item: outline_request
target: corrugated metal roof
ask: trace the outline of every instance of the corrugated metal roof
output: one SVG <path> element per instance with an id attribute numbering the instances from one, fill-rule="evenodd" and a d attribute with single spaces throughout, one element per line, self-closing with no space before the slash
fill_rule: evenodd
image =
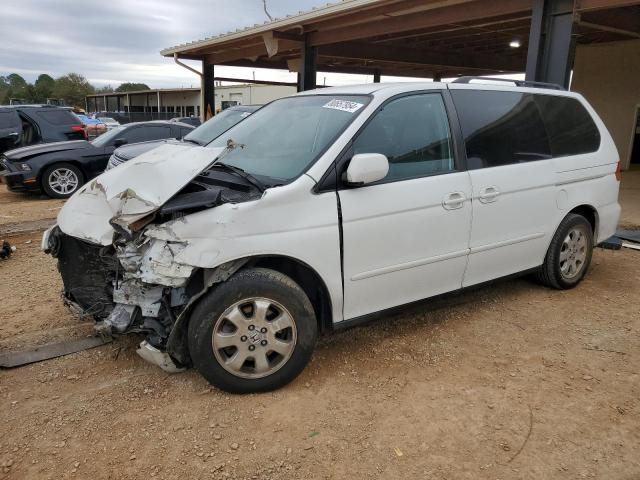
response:
<path id="1" fill-rule="evenodd" d="M 242 29 L 238 29 L 214 36 L 199 40 L 182 44 L 164 49 L 160 53 L 164 56 L 171 56 L 175 53 L 180 53 L 203 47 L 209 46 L 243 37 L 260 34 L 268 31 L 289 28 L 329 15 L 339 13 L 343 13 L 348 10 L 377 3 L 382 3 L 388 0 L 342 0 L 338 2 L 329 3 L 320 7 L 314 7 L 308 11 L 301 11 L 294 15 L 288 15 L 283 18 L 277 18 L 272 21 L 266 21 L 262 24 L 258 24 Z"/>

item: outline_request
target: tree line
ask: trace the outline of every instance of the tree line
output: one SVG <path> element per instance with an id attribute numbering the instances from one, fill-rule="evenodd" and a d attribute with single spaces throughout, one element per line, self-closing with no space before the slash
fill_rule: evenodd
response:
<path id="1" fill-rule="evenodd" d="M 25 103 L 45 103 L 50 98 L 64 100 L 65 104 L 71 106 L 84 107 L 85 96 L 96 93 L 104 93 L 123 92 L 141 90 L 150 90 L 149 86 L 143 83 L 124 82 L 115 89 L 110 86 L 98 88 L 92 85 L 83 75 L 76 73 L 71 73 L 55 78 L 47 74 L 40 74 L 33 83 L 28 83 L 20 74 L 12 73 L 5 76 L 0 76 L 0 105 L 8 105 L 11 99 L 17 99 Z"/>

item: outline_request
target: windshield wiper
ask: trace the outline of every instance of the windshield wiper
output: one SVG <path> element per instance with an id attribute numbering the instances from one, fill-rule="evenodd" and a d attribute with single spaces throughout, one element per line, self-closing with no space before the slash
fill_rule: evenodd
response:
<path id="1" fill-rule="evenodd" d="M 267 186 L 262 182 L 241 168 L 221 162 L 218 162 L 213 165 L 213 167 L 220 167 L 228 170 L 235 173 L 239 176 L 244 179 L 258 189 L 262 193 L 266 190 Z"/>

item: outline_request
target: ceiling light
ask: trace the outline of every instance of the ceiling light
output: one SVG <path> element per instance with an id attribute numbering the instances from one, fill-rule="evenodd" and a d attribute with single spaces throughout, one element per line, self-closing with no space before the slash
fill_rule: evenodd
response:
<path id="1" fill-rule="evenodd" d="M 509 44 L 510 47 L 513 48 L 519 48 L 521 47 L 521 43 L 519 39 L 513 39 Z"/>

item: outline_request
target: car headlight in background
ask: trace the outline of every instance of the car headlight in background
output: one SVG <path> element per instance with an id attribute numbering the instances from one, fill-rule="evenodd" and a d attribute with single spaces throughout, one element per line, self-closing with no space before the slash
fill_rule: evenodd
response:
<path id="1" fill-rule="evenodd" d="M 22 163 L 17 165 L 18 169 L 22 171 L 30 171 L 32 170 L 30 166 L 29 165 L 25 163 Z"/>

